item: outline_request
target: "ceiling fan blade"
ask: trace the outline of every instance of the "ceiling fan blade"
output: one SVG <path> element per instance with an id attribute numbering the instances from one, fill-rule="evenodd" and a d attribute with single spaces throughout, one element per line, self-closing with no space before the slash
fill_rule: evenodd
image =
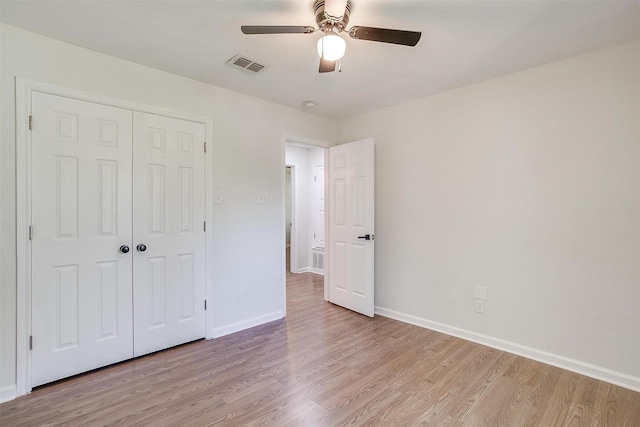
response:
<path id="1" fill-rule="evenodd" d="M 300 33 L 305 34 L 309 34 L 314 32 L 316 28 L 309 26 L 241 26 L 242 33 L 247 34 L 295 34 Z"/>
<path id="2" fill-rule="evenodd" d="M 421 32 L 420 32 L 380 28 L 361 26 L 354 26 L 349 31 L 350 38 L 396 44 L 410 46 L 415 46 L 421 38 Z"/>
<path id="3" fill-rule="evenodd" d="M 320 58 L 319 72 L 322 73 L 332 72 L 335 71 L 336 63 L 336 61 L 330 61 L 323 59 L 325 58 Z"/>

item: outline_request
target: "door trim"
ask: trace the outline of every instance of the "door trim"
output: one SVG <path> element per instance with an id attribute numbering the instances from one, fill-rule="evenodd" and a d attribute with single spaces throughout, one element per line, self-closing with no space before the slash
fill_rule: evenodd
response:
<path id="1" fill-rule="evenodd" d="M 298 219 L 296 213 L 296 203 L 297 203 L 295 195 L 296 185 L 295 187 L 296 165 L 286 165 L 285 167 L 290 168 L 291 181 L 290 185 L 291 199 L 290 213 L 292 226 L 290 228 L 290 265 L 287 272 L 293 272 L 298 270 L 298 261 L 297 250 L 298 228 L 297 230 Z M 286 227 L 286 198 L 285 200 L 285 229 Z M 286 240 L 285 242 L 285 249 L 286 247 Z M 286 170 L 285 172 L 285 178 L 286 176 Z"/>
<path id="2" fill-rule="evenodd" d="M 31 214 L 31 159 L 32 145 L 29 123 L 32 93 L 38 92 L 136 111 L 170 117 L 205 124 L 205 139 L 208 144 L 205 156 L 205 219 L 208 224 L 205 234 L 205 276 L 206 298 L 210 303 L 206 315 L 206 339 L 213 339 L 213 290 L 211 284 L 213 231 L 213 174 L 212 170 L 213 158 L 213 122 L 212 118 L 139 103 L 23 78 L 15 77 L 16 89 L 16 258 L 17 262 L 16 285 L 16 397 L 31 393 L 31 356 L 29 348 L 29 338 L 31 330 L 31 243 L 28 232 Z M 37 117 L 33 124 L 37 127 Z"/>

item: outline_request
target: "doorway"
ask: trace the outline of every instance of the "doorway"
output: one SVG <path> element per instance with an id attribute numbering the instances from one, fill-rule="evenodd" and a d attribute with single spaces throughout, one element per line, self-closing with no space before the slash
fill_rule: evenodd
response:
<path id="1" fill-rule="evenodd" d="M 318 274 L 324 274 L 324 229 L 325 225 L 324 208 L 324 175 L 325 153 L 323 148 L 290 144 L 286 144 L 285 151 L 286 158 L 285 177 L 285 240 L 288 244 L 290 255 L 290 267 L 286 270 L 292 273 L 299 273 L 310 272 Z M 286 217 L 290 212 L 291 220 Z"/>

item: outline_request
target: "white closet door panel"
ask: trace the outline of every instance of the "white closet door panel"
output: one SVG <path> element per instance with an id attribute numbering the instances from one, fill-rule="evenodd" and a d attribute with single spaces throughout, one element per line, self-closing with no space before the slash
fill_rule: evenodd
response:
<path id="1" fill-rule="evenodd" d="M 119 252 L 120 245 L 131 245 L 132 221 L 131 185 L 132 111 L 35 92 L 32 98 L 33 129 L 32 134 L 32 220 L 33 230 L 32 253 L 32 387 L 129 358 L 133 356 L 133 339 L 131 281 L 132 255 Z"/>
<path id="2" fill-rule="evenodd" d="M 134 247 L 143 243 L 146 247 L 146 251 L 134 250 L 134 313 L 135 337 L 134 352 L 137 356 L 205 337 L 205 234 L 204 230 L 205 210 L 205 155 L 203 149 L 205 128 L 203 124 L 144 113 L 134 112 Z"/>

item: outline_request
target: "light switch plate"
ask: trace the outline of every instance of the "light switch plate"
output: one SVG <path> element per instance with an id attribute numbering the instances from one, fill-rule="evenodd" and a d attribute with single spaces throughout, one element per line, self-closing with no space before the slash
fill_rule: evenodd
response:
<path id="1" fill-rule="evenodd" d="M 488 300 L 488 288 L 486 287 L 475 286 L 474 289 L 474 299 L 476 299 L 486 301 Z"/>

